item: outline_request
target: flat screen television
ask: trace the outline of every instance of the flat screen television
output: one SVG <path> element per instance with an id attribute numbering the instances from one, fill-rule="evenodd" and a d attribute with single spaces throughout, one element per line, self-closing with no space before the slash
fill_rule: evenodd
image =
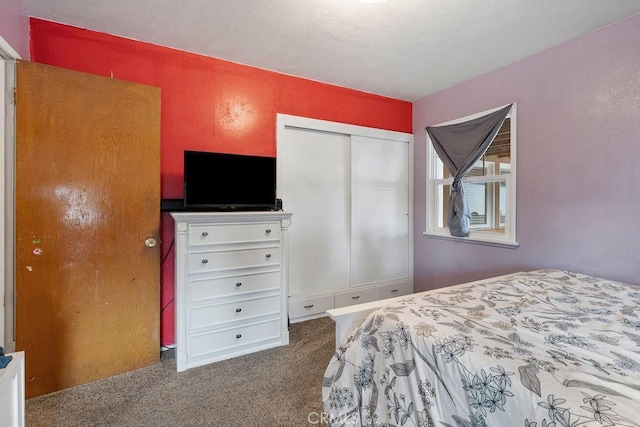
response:
<path id="1" fill-rule="evenodd" d="M 186 209 L 201 210 L 276 210 L 276 158 L 244 155 L 184 150 L 184 205 Z"/>

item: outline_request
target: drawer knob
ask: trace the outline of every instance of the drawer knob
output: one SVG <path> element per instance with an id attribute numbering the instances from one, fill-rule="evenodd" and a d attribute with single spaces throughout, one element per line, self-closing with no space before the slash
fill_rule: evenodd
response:
<path id="1" fill-rule="evenodd" d="M 208 263 L 208 259 L 202 259 L 201 263 L 203 264 L 207 264 Z"/>
<path id="2" fill-rule="evenodd" d="M 358 296 L 353 296 L 352 299 L 354 300 L 358 300 L 360 298 L 359 294 Z"/>
<path id="3" fill-rule="evenodd" d="M 306 309 L 310 309 L 314 307 L 314 304 L 310 304 L 312 305 L 307 305 L 303 307 Z"/>
<path id="4" fill-rule="evenodd" d="M 272 255 L 269 253 L 264 256 L 268 259 L 270 259 Z"/>
<path id="5" fill-rule="evenodd" d="M 238 313 L 239 313 L 243 310 L 240 308 L 236 308 L 235 312 Z"/>
<path id="6" fill-rule="evenodd" d="M 202 232 L 202 237 L 207 237 L 208 236 L 208 232 Z"/>
<path id="7" fill-rule="evenodd" d="M 266 234 L 270 234 L 272 230 L 270 229 L 266 229 L 265 232 Z"/>
<path id="8" fill-rule="evenodd" d="M 394 289 L 389 292 L 393 293 L 397 293 L 398 291 L 398 289 Z"/>
<path id="9" fill-rule="evenodd" d="M 239 287 L 243 284 L 241 282 L 237 282 L 235 285 L 237 287 Z"/>
<path id="10" fill-rule="evenodd" d="M 236 334 L 236 339 L 239 339 L 243 336 L 241 334 Z"/>

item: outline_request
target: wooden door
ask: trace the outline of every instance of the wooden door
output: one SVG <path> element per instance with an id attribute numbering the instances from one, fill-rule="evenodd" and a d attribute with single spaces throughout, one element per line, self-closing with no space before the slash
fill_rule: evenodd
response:
<path id="1" fill-rule="evenodd" d="M 159 246 L 146 247 L 145 239 L 159 239 L 160 173 L 159 162 L 160 140 L 160 89 L 20 60 L 17 67 L 15 223 L 16 228 L 16 349 L 26 351 L 26 396 L 32 397 L 118 374 L 155 363 L 159 358 Z"/>

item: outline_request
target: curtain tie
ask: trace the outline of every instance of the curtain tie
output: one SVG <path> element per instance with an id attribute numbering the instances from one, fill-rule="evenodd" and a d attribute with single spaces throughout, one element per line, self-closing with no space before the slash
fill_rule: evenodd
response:
<path id="1" fill-rule="evenodd" d="M 456 179 L 455 177 L 451 187 L 452 188 L 452 192 L 458 192 L 462 184 L 461 179 L 457 177 Z"/>

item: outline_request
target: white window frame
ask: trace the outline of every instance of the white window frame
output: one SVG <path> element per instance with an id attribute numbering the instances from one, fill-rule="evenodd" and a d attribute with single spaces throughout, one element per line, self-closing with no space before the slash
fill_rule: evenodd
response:
<path id="1" fill-rule="evenodd" d="M 437 171 L 442 169 L 442 163 L 437 156 L 430 138 L 426 130 L 426 231 L 422 234 L 429 237 L 440 238 L 450 240 L 510 247 L 519 247 L 516 237 L 516 183 L 517 173 L 516 160 L 517 156 L 516 147 L 516 103 L 513 103 L 507 118 L 510 118 L 510 151 L 511 165 L 509 174 L 501 175 L 499 169 L 497 175 L 480 177 L 465 177 L 462 182 L 480 182 L 484 183 L 497 182 L 505 182 L 507 191 L 507 210 L 505 219 L 507 226 L 504 233 L 500 233 L 470 229 L 469 237 L 461 237 L 451 236 L 448 228 L 439 226 L 438 221 L 439 210 L 437 193 L 439 184 L 449 184 L 453 183 L 453 178 L 441 179 L 437 178 Z M 454 124 L 474 119 L 492 113 L 506 106 L 502 106 L 439 124 L 435 126 Z"/>
<path id="2" fill-rule="evenodd" d="M 470 223 L 470 229 L 478 229 L 487 228 L 490 223 L 494 223 L 493 212 L 485 208 L 485 219 L 484 223 L 480 224 L 476 224 Z M 490 191 L 486 191 L 485 196 L 485 205 L 487 206 L 495 204 L 495 189 L 492 187 Z M 452 182 L 452 179 L 447 179 L 445 180 L 437 180 L 437 182 L 442 183 L 448 184 Z M 482 160 L 478 160 L 472 169 L 478 167 L 482 167 Z M 469 199 L 468 186 L 465 190 L 468 201 Z M 494 174 L 493 170 L 494 168 L 490 166 L 490 167 L 486 169 L 491 169 L 491 175 Z M 473 180 L 466 180 L 465 182 L 473 183 Z M 483 184 L 487 184 L 488 182 L 484 181 L 480 182 Z"/>

